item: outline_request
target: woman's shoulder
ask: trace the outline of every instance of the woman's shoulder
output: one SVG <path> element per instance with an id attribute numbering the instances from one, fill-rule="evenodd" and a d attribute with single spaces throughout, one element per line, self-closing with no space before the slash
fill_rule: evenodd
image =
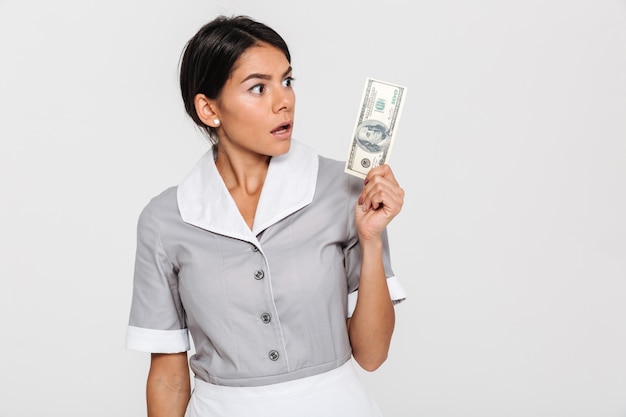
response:
<path id="1" fill-rule="evenodd" d="M 166 216 L 170 214 L 178 212 L 177 197 L 177 186 L 171 186 L 149 199 L 142 212 L 151 212 L 153 216 L 160 217 Z"/>
<path id="2" fill-rule="evenodd" d="M 345 161 L 343 161 L 320 155 L 319 156 L 318 184 L 324 184 L 324 186 L 336 188 L 337 187 L 344 189 L 348 195 L 360 194 L 363 184 L 362 180 L 345 172 Z"/>
<path id="3" fill-rule="evenodd" d="M 345 162 L 328 157 L 322 155 L 318 155 L 319 163 L 321 170 L 336 172 L 342 172 Z"/>

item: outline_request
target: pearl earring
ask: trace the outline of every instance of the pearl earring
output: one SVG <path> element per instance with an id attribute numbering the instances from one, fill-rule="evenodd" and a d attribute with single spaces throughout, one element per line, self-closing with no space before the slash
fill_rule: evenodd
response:
<path id="1" fill-rule="evenodd" d="M 220 121 L 219 119 L 215 119 L 214 122 L 215 125 L 218 126 L 220 125 Z"/>

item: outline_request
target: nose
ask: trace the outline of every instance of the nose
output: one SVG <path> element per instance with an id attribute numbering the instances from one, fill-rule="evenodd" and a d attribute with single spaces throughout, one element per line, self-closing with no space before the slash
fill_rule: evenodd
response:
<path id="1" fill-rule="evenodd" d="M 285 88 L 281 86 L 281 88 L 276 91 L 274 98 L 273 106 L 273 110 L 276 114 L 282 111 L 287 111 L 293 109 L 295 101 L 295 94 L 293 90 Z"/>

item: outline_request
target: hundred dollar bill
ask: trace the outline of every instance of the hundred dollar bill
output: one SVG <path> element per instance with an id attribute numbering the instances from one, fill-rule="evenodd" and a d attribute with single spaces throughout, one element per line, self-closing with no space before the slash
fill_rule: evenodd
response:
<path id="1" fill-rule="evenodd" d="M 361 101 L 360 109 L 353 133 L 346 162 L 345 172 L 364 179 L 371 168 L 385 163 L 389 157 L 391 151 L 407 90 L 405 87 L 373 79 L 367 78 Z"/>

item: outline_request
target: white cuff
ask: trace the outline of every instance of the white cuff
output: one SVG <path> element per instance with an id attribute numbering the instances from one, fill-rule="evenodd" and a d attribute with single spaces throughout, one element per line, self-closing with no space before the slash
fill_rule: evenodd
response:
<path id="1" fill-rule="evenodd" d="M 406 294 L 398 279 L 394 276 L 386 278 L 388 279 L 386 280 L 391 299 L 394 305 L 398 304 L 406 299 Z M 347 317 L 350 318 L 354 312 L 356 306 L 358 295 L 358 290 L 348 294 L 348 313 Z"/>
<path id="2" fill-rule="evenodd" d="M 190 348 L 190 343 L 187 329 L 173 330 L 157 330 L 141 328 L 132 326 L 128 326 L 127 330 L 126 345 L 126 349 L 152 353 L 176 353 L 188 351 Z"/>

